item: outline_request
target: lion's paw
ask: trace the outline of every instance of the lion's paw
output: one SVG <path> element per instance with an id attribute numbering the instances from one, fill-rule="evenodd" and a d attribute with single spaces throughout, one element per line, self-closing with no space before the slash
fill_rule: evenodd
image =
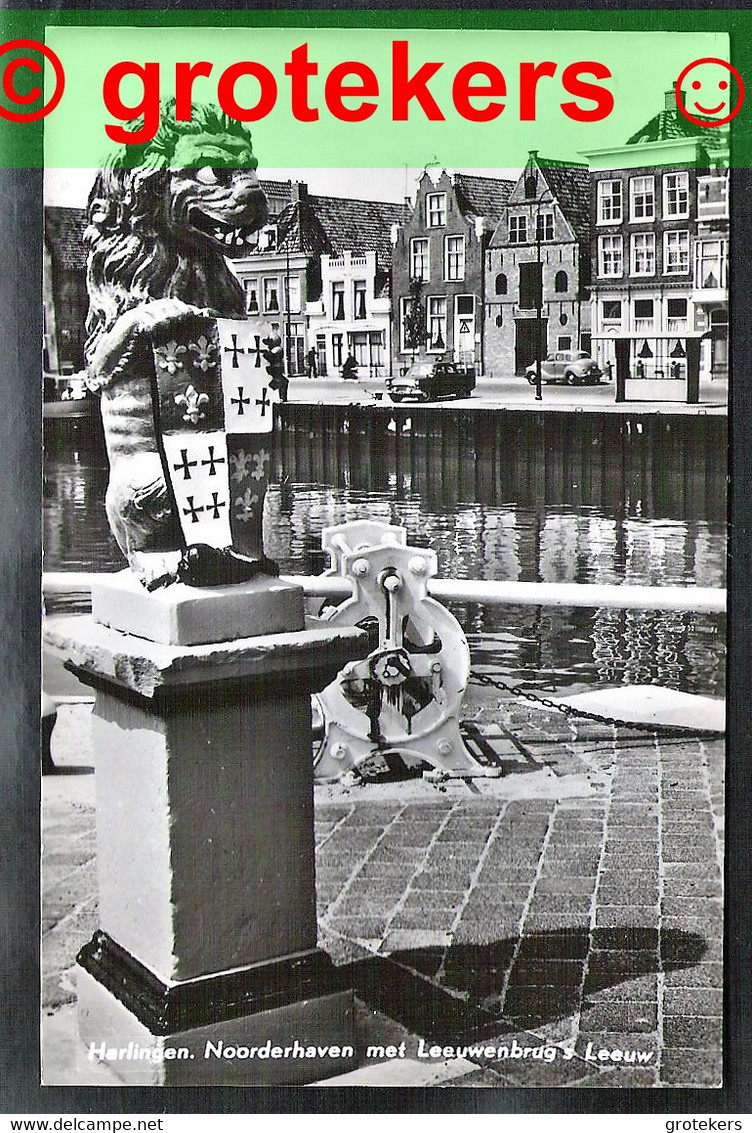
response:
<path id="1" fill-rule="evenodd" d="M 182 551 L 168 552 L 146 552 L 136 551 L 129 554 L 129 564 L 131 569 L 140 582 L 147 590 L 152 591 L 177 580 L 177 569 L 182 555 Z"/>

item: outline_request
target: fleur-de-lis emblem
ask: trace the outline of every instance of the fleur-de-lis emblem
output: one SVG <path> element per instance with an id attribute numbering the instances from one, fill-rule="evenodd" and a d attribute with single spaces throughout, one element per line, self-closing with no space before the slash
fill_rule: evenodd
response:
<path id="1" fill-rule="evenodd" d="M 253 455 L 255 466 L 251 474 L 252 478 L 257 481 L 263 479 L 265 475 L 265 467 L 270 458 L 270 453 L 262 448 L 259 452 Z"/>
<path id="2" fill-rule="evenodd" d="M 248 474 L 249 467 L 254 458 L 251 454 L 246 454 L 243 449 L 236 454 L 230 454 L 230 460 L 234 469 L 232 473 L 232 478 L 236 483 L 240 484 Z"/>
<path id="3" fill-rule="evenodd" d="M 158 357 L 158 363 L 161 368 L 167 371 L 170 375 L 174 375 L 177 371 L 183 368 L 183 364 L 179 359 L 179 355 L 187 353 L 185 345 L 179 345 L 174 340 L 161 347 L 156 348 L 155 352 Z"/>
<path id="4" fill-rule="evenodd" d="M 201 419 L 205 417 L 205 413 L 201 410 L 209 401 L 207 394 L 198 392 L 193 385 L 189 385 L 183 394 L 176 395 L 174 399 L 176 404 L 185 408 L 185 412 L 182 419 L 195 425 Z"/>
<path id="5" fill-rule="evenodd" d="M 234 504 L 237 509 L 236 514 L 236 519 L 242 522 L 247 522 L 253 517 L 255 505 L 259 503 L 259 498 L 257 494 L 252 494 L 250 488 L 246 490 L 243 496 L 235 499 Z"/>
<path id="6" fill-rule="evenodd" d="M 197 357 L 193 361 L 193 366 L 200 369 L 205 373 L 209 368 L 213 368 L 216 364 L 216 360 L 212 358 L 212 354 L 216 354 L 216 346 L 203 335 L 198 338 L 196 343 L 189 343 L 190 350 L 196 353 Z"/>

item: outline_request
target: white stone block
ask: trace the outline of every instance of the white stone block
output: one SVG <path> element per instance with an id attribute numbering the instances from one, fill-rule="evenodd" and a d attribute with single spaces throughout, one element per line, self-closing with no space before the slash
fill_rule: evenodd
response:
<path id="1" fill-rule="evenodd" d="M 178 582 L 151 592 L 147 591 L 129 569 L 110 575 L 99 575 L 92 584 L 92 614 L 95 622 L 134 636 L 162 644 L 192 646 L 304 629 L 303 588 L 278 579 L 261 576 L 244 583 L 219 587 L 192 587 Z"/>

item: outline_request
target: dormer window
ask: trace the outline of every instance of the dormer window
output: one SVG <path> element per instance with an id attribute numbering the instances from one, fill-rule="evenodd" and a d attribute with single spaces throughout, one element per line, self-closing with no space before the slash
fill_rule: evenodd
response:
<path id="1" fill-rule="evenodd" d="M 431 228 L 444 227 L 446 224 L 446 193 L 429 193 L 426 199 L 426 219 L 427 227 Z"/>
<path id="2" fill-rule="evenodd" d="M 257 247 L 259 251 L 269 251 L 273 250 L 277 247 L 278 239 L 278 230 L 276 224 L 269 224 L 259 231 Z"/>

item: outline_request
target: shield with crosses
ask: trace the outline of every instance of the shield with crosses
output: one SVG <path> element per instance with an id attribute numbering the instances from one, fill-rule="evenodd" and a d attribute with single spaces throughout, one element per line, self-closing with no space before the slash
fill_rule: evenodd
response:
<path id="1" fill-rule="evenodd" d="M 202 543 L 221 548 L 231 546 L 240 553 L 255 557 L 262 554 L 262 521 L 264 497 L 268 483 L 275 401 L 279 401 L 278 391 L 270 386 L 269 354 L 263 340 L 273 332 L 269 324 L 256 320 L 218 319 L 191 315 L 153 333 L 152 342 L 157 389 L 155 418 L 165 474 L 173 496 L 175 510 L 186 546 Z"/>

